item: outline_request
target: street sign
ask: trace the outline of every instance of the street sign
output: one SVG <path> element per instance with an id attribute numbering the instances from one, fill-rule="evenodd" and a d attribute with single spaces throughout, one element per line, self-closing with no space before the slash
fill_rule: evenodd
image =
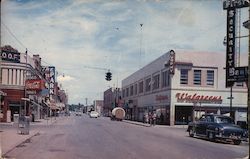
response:
<path id="1" fill-rule="evenodd" d="M 225 10 L 235 8 L 240 8 L 249 7 L 249 0 L 224 0 L 223 3 L 223 9 Z"/>

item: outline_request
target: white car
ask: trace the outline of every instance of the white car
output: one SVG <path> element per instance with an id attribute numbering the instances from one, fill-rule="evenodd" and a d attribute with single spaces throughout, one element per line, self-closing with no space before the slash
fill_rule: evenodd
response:
<path id="1" fill-rule="evenodd" d="M 95 111 L 91 111 L 89 115 L 91 118 L 95 118 L 99 117 L 99 113 Z"/>

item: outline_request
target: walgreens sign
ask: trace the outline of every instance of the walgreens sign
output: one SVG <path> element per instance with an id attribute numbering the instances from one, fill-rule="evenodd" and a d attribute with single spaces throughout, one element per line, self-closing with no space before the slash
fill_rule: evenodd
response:
<path id="1" fill-rule="evenodd" d="M 199 102 L 204 103 L 217 103 L 221 104 L 222 102 L 222 96 L 216 96 L 204 95 L 196 93 L 192 94 L 186 93 L 176 93 L 175 97 L 176 97 L 178 102 L 193 103 Z"/>

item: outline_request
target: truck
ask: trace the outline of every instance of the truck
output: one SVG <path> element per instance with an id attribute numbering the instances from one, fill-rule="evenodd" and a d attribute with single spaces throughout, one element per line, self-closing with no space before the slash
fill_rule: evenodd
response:
<path id="1" fill-rule="evenodd" d="M 125 117 L 125 110 L 124 109 L 120 107 L 117 107 L 112 110 L 111 119 L 112 120 L 122 121 Z"/>

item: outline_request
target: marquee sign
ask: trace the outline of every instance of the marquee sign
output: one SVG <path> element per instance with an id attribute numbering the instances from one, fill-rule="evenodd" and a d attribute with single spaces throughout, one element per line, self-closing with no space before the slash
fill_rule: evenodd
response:
<path id="1" fill-rule="evenodd" d="M 10 46 L 6 45 L 8 46 L 1 47 L 1 57 L 3 61 L 8 61 L 18 63 L 20 63 L 20 53 L 15 49 Z"/>

